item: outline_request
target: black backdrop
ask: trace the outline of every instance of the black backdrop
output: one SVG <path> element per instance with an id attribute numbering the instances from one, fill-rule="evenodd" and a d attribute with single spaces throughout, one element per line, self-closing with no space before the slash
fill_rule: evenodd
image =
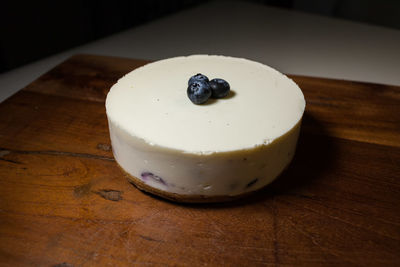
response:
<path id="1" fill-rule="evenodd" d="M 199 0 L 71 0 L 33 0 L 29 1 L 17 0 L 0 0 L 0 73 L 50 55 L 67 49 L 152 20 L 206 2 Z M 400 0 L 246 0 L 250 2 L 275 6 L 359 21 L 400 29 Z"/>

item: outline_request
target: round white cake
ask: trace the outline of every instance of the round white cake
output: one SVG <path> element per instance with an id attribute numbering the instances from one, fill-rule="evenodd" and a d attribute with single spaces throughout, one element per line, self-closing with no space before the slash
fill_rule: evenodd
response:
<path id="1" fill-rule="evenodd" d="M 128 175 L 129 180 L 142 190 L 173 200 L 187 202 L 198 202 L 221 201 L 232 199 L 262 188 L 271 182 L 287 167 L 294 155 L 305 105 L 304 97 L 299 87 L 290 79 L 274 69 L 263 64 L 245 59 L 221 56 L 201 55 L 171 58 L 148 64 L 129 73 L 119 80 L 111 89 L 107 96 L 106 105 L 110 134 L 114 156 L 118 164 Z M 199 105 L 194 104 L 188 99 L 187 91 L 189 78 L 199 72 L 212 79 L 221 78 L 227 81 L 231 89 L 227 97 L 219 99 L 209 99 L 206 103 Z"/>

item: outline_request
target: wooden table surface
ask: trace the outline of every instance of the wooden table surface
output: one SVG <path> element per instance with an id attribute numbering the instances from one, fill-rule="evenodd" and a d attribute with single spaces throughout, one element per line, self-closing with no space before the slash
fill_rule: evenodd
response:
<path id="1" fill-rule="evenodd" d="M 201 265 L 224 266 L 400 266 L 400 87 L 307 77 L 291 76 L 301 87 L 306 97 L 307 105 L 296 155 L 288 170 L 266 189 L 246 199 L 224 204 L 183 205 L 165 201 L 143 193 L 128 183 L 112 156 L 104 104 L 105 97 L 110 87 L 120 77 L 147 61 L 89 55 L 77 55 L 58 66 L 1 104 L 0 111 L 0 266 L 127 266 L 138 265 L 197 266 Z"/>

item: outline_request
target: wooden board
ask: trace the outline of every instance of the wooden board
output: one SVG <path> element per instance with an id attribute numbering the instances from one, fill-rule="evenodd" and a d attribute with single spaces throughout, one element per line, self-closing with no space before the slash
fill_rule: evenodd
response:
<path id="1" fill-rule="evenodd" d="M 307 77 L 291 76 L 304 91 L 307 105 L 296 157 L 289 168 L 281 177 L 263 191 L 247 199 L 224 204 L 180 205 L 144 194 L 128 183 L 112 157 L 104 105 L 105 96 L 111 86 L 121 76 L 147 61 L 87 55 L 77 55 L 53 69 L 0 105 L 0 266 L 130 266 L 135 265 L 200 266 L 395 266 L 400 264 L 400 87 Z"/>

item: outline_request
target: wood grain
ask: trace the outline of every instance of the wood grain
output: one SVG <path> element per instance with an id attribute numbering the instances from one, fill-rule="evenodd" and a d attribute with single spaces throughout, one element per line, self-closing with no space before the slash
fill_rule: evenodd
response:
<path id="1" fill-rule="evenodd" d="M 134 265 L 201 266 L 400 266 L 400 116 L 400 87 L 296 76 L 291 76 L 301 87 L 306 97 L 307 106 L 296 156 L 288 170 L 270 186 L 252 197 L 226 204 L 179 205 L 144 194 L 128 183 L 112 156 L 104 106 L 105 96 L 110 86 L 126 73 L 148 61 L 87 55 L 77 55 L 53 69 L 0 105 L 0 266 L 130 266 Z"/>

